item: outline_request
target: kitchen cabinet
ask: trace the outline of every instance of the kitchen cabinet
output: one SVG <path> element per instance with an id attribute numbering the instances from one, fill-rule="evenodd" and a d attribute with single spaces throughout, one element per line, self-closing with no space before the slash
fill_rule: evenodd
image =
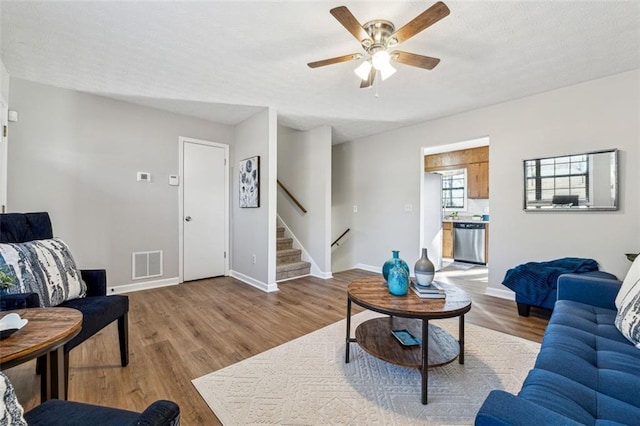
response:
<path id="1" fill-rule="evenodd" d="M 489 150 L 487 145 L 483 147 L 473 148 L 430 155 L 426 155 L 424 159 L 425 171 L 431 171 L 444 170 L 458 166 L 462 166 L 473 163 L 485 162 L 489 162 Z"/>
<path id="2" fill-rule="evenodd" d="M 485 199 L 489 198 L 489 162 L 480 162 L 476 163 L 467 164 L 467 197 L 473 199 Z"/>
<path id="3" fill-rule="evenodd" d="M 442 256 L 445 258 L 453 258 L 453 222 L 443 222 L 443 252 Z"/>
<path id="4" fill-rule="evenodd" d="M 489 199 L 489 148 L 486 146 L 475 148 L 455 151 L 424 156 L 424 163 L 425 171 L 430 172 L 467 168 L 467 197 L 471 199 Z"/>

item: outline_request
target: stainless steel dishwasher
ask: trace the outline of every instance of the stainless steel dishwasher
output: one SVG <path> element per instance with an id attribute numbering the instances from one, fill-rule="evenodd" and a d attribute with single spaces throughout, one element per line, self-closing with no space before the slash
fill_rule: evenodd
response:
<path id="1" fill-rule="evenodd" d="M 481 223 L 453 222 L 454 234 L 454 246 L 453 250 L 454 260 L 479 264 L 486 264 L 485 241 L 486 233 L 485 224 Z"/>

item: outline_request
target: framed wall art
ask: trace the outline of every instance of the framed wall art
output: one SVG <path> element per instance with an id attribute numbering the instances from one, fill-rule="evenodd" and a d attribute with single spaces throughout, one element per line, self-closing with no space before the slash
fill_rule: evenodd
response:
<path id="1" fill-rule="evenodd" d="M 260 187 L 259 183 L 260 175 L 259 169 L 260 165 L 260 156 L 254 156 L 240 161 L 239 166 L 239 190 L 240 208 L 256 208 L 260 207 Z"/>

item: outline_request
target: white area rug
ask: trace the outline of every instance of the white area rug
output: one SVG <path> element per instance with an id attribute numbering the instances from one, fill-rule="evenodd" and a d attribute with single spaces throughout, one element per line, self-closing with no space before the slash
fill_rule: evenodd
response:
<path id="1" fill-rule="evenodd" d="M 460 365 L 457 360 L 445 366 L 430 369 L 428 379 L 428 406 L 420 403 L 420 374 L 418 370 L 398 366 L 379 360 L 363 351 L 356 343 L 351 343 L 351 357 L 349 365 L 344 363 L 346 324 L 343 320 L 233 365 L 193 380 L 195 386 L 217 417 L 226 425 L 313 425 L 346 424 L 352 425 L 473 424 L 475 414 L 490 391 L 498 388 L 517 394 L 524 379 L 534 363 L 540 344 L 466 323 L 465 328 L 465 365 Z M 430 322 L 450 332 L 457 339 L 458 318 Z M 352 337 L 358 324 L 366 320 L 380 315 L 366 310 L 352 318 Z"/>

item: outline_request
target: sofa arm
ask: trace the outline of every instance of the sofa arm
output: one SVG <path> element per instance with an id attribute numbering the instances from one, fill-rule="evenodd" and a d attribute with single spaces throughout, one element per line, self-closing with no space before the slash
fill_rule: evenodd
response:
<path id="1" fill-rule="evenodd" d="M 615 299 L 622 283 L 617 280 L 593 277 L 576 274 L 563 274 L 558 279 L 558 296 L 557 300 L 570 300 L 595 306 L 608 309 L 616 309 L 615 303 Z"/>
<path id="2" fill-rule="evenodd" d="M 164 400 L 158 400 L 145 409 L 135 423 L 135 425 L 149 426 L 180 425 L 180 412 L 179 407 L 175 402 Z"/>
<path id="3" fill-rule="evenodd" d="M 80 271 L 82 279 L 86 283 L 87 287 L 87 297 L 100 296 L 105 296 L 107 292 L 106 270 L 102 269 L 98 269 L 94 270 L 82 270 Z"/>
<path id="4" fill-rule="evenodd" d="M 475 419 L 475 425 L 479 426 L 490 425 L 528 425 L 537 426 L 542 425 L 551 426 L 555 425 L 578 426 L 580 423 L 532 402 L 500 390 L 495 390 L 490 392 L 480 409 Z"/>
<path id="5" fill-rule="evenodd" d="M 0 311 L 4 311 L 40 307 L 40 302 L 38 293 L 19 293 L 17 294 L 3 294 L 0 298 Z"/>

